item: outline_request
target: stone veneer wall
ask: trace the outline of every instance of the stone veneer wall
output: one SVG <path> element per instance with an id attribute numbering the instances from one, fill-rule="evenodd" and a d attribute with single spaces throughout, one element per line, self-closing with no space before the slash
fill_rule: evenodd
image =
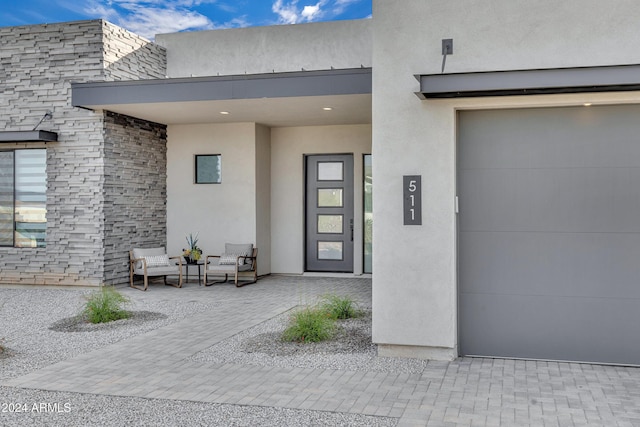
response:
<path id="1" fill-rule="evenodd" d="M 48 185 L 47 196 L 47 246 L 43 248 L 22 248 L 0 247 L 0 284 L 99 285 L 114 278 L 113 271 L 105 272 L 105 263 L 111 265 L 107 254 L 113 253 L 105 249 L 114 238 L 106 232 L 114 208 L 106 206 L 113 197 L 105 192 L 107 178 L 113 173 L 107 169 L 115 162 L 105 156 L 116 156 L 105 145 L 106 125 L 103 112 L 94 112 L 71 107 L 71 82 L 95 81 L 164 76 L 166 63 L 164 50 L 146 40 L 101 20 L 0 28 L 0 131 L 31 131 L 48 109 L 53 112 L 53 119 L 42 123 L 39 129 L 57 132 L 60 140 L 55 143 L 3 144 L 0 149 L 27 148 L 46 148 Z M 133 67 L 134 58 L 146 58 L 142 65 Z M 147 243 L 155 244 L 166 239 L 154 237 Z M 150 227 L 146 219 L 140 227 Z M 162 218 L 157 218 L 159 224 L 167 221 Z M 132 144 L 135 138 L 124 139 Z"/>
<path id="2" fill-rule="evenodd" d="M 104 264 L 103 283 L 115 285 L 129 282 L 128 251 L 133 247 L 166 246 L 167 229 L 166 224 L 166 126 L 112 113 L 105 112 L 105 144 L 104 148 L 105 176 L 103 192 L 104 198 Z M 104 60 L 105 80 L 134 80 L 166 77 L 166 58 L 165 49 L 108 22 L 103 22 L 104 42 Z"/>
<path id="3" fill-rule="evenodd" d="M 105 168 L 106 172 L 104 188 L 105 230 L 104 254 L 105 270 L 105 283 L 115 285 L 129 282 L 128 252 L 132 247 L 166 246 L 166 217 L 167 137 L 166 126 L 148 122 L 107 111 L 105 119 L 106 130 L 105 139 Z"/>
<path id="4" fill-rule="evenodd" d="M 104 56 L 105 80 L 134 80 L 166 77 L 166 50 L 161 46 L 151 43 L 147 40 L 109 22 L 102 21 L 104 38 Z"/>

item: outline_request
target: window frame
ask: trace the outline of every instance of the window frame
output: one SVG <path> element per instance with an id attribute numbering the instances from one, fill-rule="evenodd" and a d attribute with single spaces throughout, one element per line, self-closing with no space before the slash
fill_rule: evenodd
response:
<path id="1" fill-rule="evenodd" d="M 366 180 L 367 176 L 367 167 L 370 166 L 372 171 L 372 153 L 364 153 L 362 156 L 363 165 L 362 170 L 362 181 L 363 187 L 362 191 L 363 215 L 363 229 L 362 250 L 363 250 L 362 265 L 364 274 L 373 274 L 373 259 L 372 261 L 373 247 L 372 231 L 373 223 L 373 194 L 369 193 L 370 201 L 368 198 L 366 188 L 367 184 Z M 368 229 L 367 222 L 367 214 L 370 214 L 371 230 Z M 371 242 L 367 241 L 367 235 L 368 231 L 371 232 Z M 371 173 L 371 189 L 373 189 L 373 173 Z M 367 207 L 369 204 L 371 208 L 371 212 L 367 212 Z M 369 250 L 366 248 L 368 243 L 370 246 Z M 367 260 L 367 254 L 370 254 L 370 258 Z"/>
<path id="2" fill-rule="evenodd" d="M 222 184 L 222 154 L 196 154 L 194 157 L 194 184 Z M 199 170 L 198 164 L 200 158 L 217 158 L 217 164 L 218 170 L 216 171 L 217 175 L 217 181 L 207 179 L 207 170 Z M 203 169 L 206 165 L 202 165 Z"/>
<path id="3" fill-rule="evenodd" d="M 15 148 L 11 149 L 0 149 L 0 153 L 12 153 L 11 166 L 12 167 L 11 174 L 11 192 L 12 196 L 11 203 L 11 243 L 3 244 L 0 240 L 0 248 L 13 248 L 17 249 L 38 248 L 42 248 L 46 247 L 47 213 L 47 185 L 48 181 L 47 170 L 47 152 L 46 148 Z M 23 200 L 18 200 L 18 180 L 19 176 L 17 156 L 17 152 L 33 151 L 35 150 L 43 151 L 44 157 L 43 171 L 38 170 L 37 173 L 41 173 L 44 177 L 44 193 L 34 193 L 39 196 L 44 196 L 44 222 L 34 222 L 34 224 L 44 224 L 43 238 L 39 240 L 34 238 L 35 245 L 20 245 L 17 236 L 19 228 L 18 223 L 29 223 L 24 221 L 17 221 L 19 212 L 18 206 L 18 202 L 26 202 Z"/>

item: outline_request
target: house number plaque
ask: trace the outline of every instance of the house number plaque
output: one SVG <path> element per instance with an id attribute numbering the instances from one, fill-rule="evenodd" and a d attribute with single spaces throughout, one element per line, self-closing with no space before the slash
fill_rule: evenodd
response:
<path id="1" fill-rule="evenodd" d="M 404 225 L 422 225 L 422 214 L 421 191 L 421 175 L 404 175 L 403 180 L 404 216 Z"/>

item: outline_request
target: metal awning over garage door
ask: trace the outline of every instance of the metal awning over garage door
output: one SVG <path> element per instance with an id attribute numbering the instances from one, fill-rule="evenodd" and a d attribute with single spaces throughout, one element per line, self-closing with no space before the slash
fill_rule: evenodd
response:
<path id="1" fill-rule="evenodd" d="M 627 105 L 459 112 L 458 124 L 459 266 L 459 326 L 461 355 L 471 355 L 631 364 L 640 365 L 640 106 Z"/>

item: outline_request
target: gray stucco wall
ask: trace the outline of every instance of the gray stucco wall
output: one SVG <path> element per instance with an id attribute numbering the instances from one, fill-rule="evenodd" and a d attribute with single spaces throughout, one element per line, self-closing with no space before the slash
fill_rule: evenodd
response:
<path id="1" fill-rule="evenodd" d="M 205 76 L 264 73 L 370 67 L 372 63 L 372 19 L 337 21 L 291 25 L 282 25 L 164 34 L 156 36 L 156 43 L 167 48 L 168 62 L 167 73 L 169 77 Z"/>
<path id="2" fill-rule="evenodd" d="M 457 193 L 457 111 L 582 105 L 586 102 L 607 104 L 638 103 L 638 92 L 486 97 L 419 101 L 414 93 L 419 87 L 414 75 L 440 73 L 442 64 L 441 39 L 454 38 L 454 54 L 447 57 L 445 73 L 594 66 L 638 63 L 640 35 L 637 24 L 638 4 L 633 0 L 606 2 L 595 0 L 536 1 L 518 0 L 406 0 L 400 1 L 374 0 L 373 125 L 374 213 L 373 341 L 377 343 L 379 356 L 407 355 L 441 359 L 457 357 L 458 279 L 458 241 L 455 197 Z M 422 175 L 423 224 L 419 226 L 404 226 L 400 198 L 403 175 Z M 406 264 L 417 252 L 422 262 Z"/>
<path id="3" fill-rule="evenodd" d="M 30 131 L 48 110 L 53 111 L 53 119 L 42 123 L 39 129 L 57 132 L 60 139 L 55 143 L 3 144 L 0 149 L 29 148 L 47 148 L 47 248 L 22 248 L 0 247 L 0 283 L 63 285 L 98 285 L 113 279 L 113 251 L 105 250 L 113 236 L 106 236 L 106 224 L 112 222 L 113 208 L 105 208 L 110 196 L 105 193 L 105 184 L 114 161 L 106 158 L 105 137 L 105 120 L 102 112 L 93 112 L 71 107 L 71 82 L 95 81 L 164 76 L 166 63 L 164 49 L 151 44 L 146 40 L 102 20 L 0 28 L 0 131 Z M 135 180 L 135 173 L 128 177 Z"/>

